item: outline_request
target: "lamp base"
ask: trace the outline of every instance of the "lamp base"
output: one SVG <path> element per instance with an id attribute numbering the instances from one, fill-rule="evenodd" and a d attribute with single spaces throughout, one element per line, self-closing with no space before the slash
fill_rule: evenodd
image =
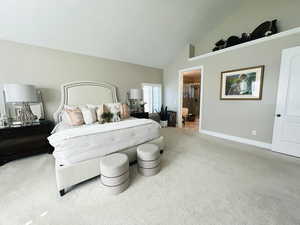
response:
<path id="1" fill-rule="evenodd" d="M 21 122 L 24 125 L 28 124 L 32 124 L 37 118 L 37 116 L 33 114 L 31 109 L 28 103 L 22 103 L 21 107 L 17 110 L 17 121 Z"/>

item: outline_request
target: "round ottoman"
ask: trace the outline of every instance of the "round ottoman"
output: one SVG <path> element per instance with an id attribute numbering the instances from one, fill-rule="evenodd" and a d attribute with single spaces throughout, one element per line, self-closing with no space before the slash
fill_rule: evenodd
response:
<path id="1" fill-rule="evenodd" d="M 154 144 L 144 144 L 137 147 L 137 155 L 138 165 L 138 169 L 141 174 L 145 176 L 151 176 L 157 174 L 160 170 L 160 151 L 158 146 Z"/>
<path id="2" fill-rule="evenodd" d="M 122 192 L 128 188 L 129 184 L 129 163 L 128 156 L 125 154 L 120 153 L 116 153 L 103 157 L 100 161 L 101 183 L 102 183 L 106 191 L 111 194 L 118 194 Z"/>

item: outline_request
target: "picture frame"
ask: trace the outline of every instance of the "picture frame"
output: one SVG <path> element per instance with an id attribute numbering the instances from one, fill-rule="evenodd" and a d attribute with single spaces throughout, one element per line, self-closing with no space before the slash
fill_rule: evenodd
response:
<path id="1" fill-rule="evenodd" d="M 262 100 L 263 82 L 265 65 L 259 65 L 259 66 L 244 68 L 232 70 L 221 72 L 220 93 L 220 100 Z"/>

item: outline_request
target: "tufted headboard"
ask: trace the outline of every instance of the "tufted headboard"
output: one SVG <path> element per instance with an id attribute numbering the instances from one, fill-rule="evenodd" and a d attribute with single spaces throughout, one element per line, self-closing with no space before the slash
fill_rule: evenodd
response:
<path id="1" fill-rule="evenodd" d="M 97 105 L 105 103 L 113 103 L 117 102 L 116 87 L 110 84 L 106 83 L 101 83 L 89 81 L 75 81 L 77 82 L 72 82 L 61 85 L 61 102 L 59 107 L 57 111 L 53 114 L 55 122 L 56 123 L 60 122 L 62 113 L 65 105 L 75 105 L 77 106 L 89 104 L 93 104 Z"/>

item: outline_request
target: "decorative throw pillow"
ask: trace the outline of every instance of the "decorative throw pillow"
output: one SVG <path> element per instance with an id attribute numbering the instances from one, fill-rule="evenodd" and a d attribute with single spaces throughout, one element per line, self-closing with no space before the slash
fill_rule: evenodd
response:
<path id="1" fill-rule="evenodd" d="M 126 104 L 122 103 L 121 106 L 120 115 L 121 119 L 126 119 L 130 117 L 130 114 L 128 104 Z"/>
<path id="2" fill-rule="evenodd" d="M 105 105 L 104 104 L 100 104 L 102 105 L 97 106 L 97 110 L 96 112 L 97 116 L 97 120 L 101 123 L 103 123 L 103 119 L 102 117 L 103 113 L 105 113 L 109 112 L 109 111 Z"/>
<path id="3" fill-rule="evenodd" d="M 64 105 L 64 110 L 63 110 L 61 118 L 63 123 L 69 125 L 71 125 L 71 120 L 69 115 L 66 110 L 69 109 L 69 110 L 73 110 L 79 107 L 75 106 L 69 105 Z"/>
<path id="4" fill-rule="evenodd" d="M 64 110 L 68 113 L 70 120 L 71 124 L 70 125 L 74 126 L 78 126 L 84 124 L 84 120 L 83 115 L 80 109 L 78 108 L 74 109 L 66 109 Z"/>
<path id="5" fill-rule="evenodd" d="M 96 122 L 97 120 L 96 110 L 95 108 L 81 107 L 80 107 L 83 117 L 85 125 L 86 124 L 91 124 Z"/>
<path id="6" fill-rule="evenodd" d="M 109 103 L 104 105 L 108 108 L 109 112 L 111 112 L 113 114 L 112 121 L 113 122 L 117 122 L 121 120 L 120 116 L 121 110 L 121 104 L 119 103 Z"/>

